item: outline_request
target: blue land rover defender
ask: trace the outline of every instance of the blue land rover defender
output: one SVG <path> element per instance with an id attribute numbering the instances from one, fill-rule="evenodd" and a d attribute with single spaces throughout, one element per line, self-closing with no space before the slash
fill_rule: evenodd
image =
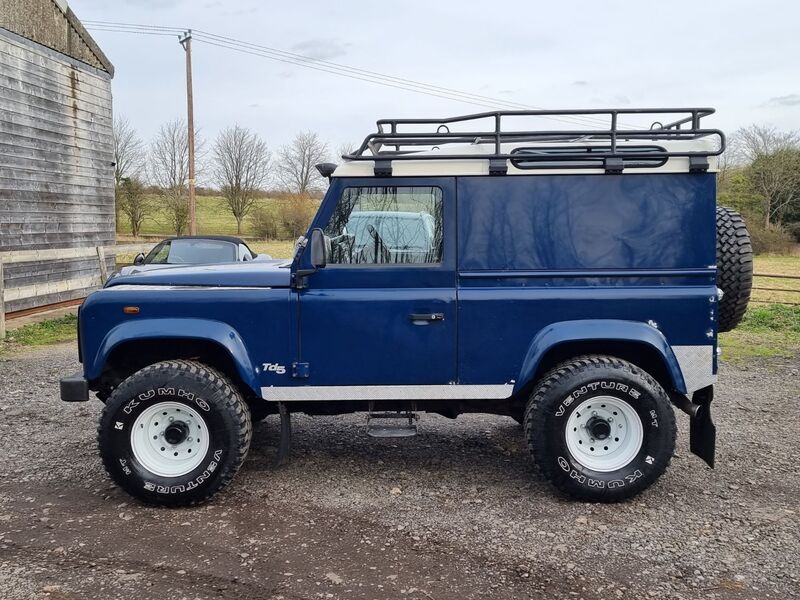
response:
<path id="1" fill-rule="evenodd" d="M 446 119 L 385 119 L 342 164 L 317 166 L 331 183 L 306 236 L 299 240 L 292 260 L 169 268 L 115 278 L 85 300 L 79 315 L 79 351 L 83 372 L 60 381 L 63 401 L 86 401 L 92 389 L 105 404 L 98 435 L 103 464 L 116 483 L 141 500 L 162 505 L 185 505 L 205 500 L 231 480 L 248 452 L 253 422 L 271 413 L 281 415 L 280 458 L 288 453 L 292 411 L 317 416 L 364 411 L 372 436 L 413 435 L 420 412 L 454 417 L 470 411 L 506 415 L 520 422 L 537 470 L 563 492 L 587 501 L 616 501 L 648 488 L 664 471 L 673 455 L 676 433 L 675 406 L 690 416 L 690 449 L 713 467 L 715 436 L 710 410 L 717 373 L 717 333 L 733 328 L 743 316 L 750 294 L 752 250 L 741 216 L 716 204 L 715 172 L 725 136 L 700 124 L 712 108 L 493 112 Z M 564 128 L 562 120 L 582 123 Z"/>

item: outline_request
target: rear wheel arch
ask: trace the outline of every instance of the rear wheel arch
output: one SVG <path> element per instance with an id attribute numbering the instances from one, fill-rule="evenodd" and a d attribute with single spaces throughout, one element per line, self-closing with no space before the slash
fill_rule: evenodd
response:
<path id="1" fill-rule="evenodd" d="M 654 378 L 665 391 L 680 391 L 684 386 L 683 378 L 674 355 L 672 359 L 676 363 L 671 366 L 668 358 L 662 351 L 646 341 L 639 340 L 601 339 L 579 339 L 562 341 L 552 345 L 542 352 L 535 367 L 516 392 L 517 403 L 521 406 L 526 403 L 531 392 L 547 373 L 561 363 L 588 355 L 603 355 L 622 359 L 638 367 Z"/>

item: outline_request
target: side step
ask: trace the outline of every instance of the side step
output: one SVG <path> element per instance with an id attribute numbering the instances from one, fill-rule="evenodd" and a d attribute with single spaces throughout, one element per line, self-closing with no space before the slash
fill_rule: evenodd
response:
<path id="1" fill-rule="evenodd" d="M 418 432 L 417 423 L 419 416 L 416 411 L 416 406 L 412 405 L 411 409 L 404 411 L 377 412 L 374 410 L 373 403 L 370 403 L 367 418 L 367 434 L 372 437 L 381 438 L 392 438 L 411 437 L 417 435 Z"/>

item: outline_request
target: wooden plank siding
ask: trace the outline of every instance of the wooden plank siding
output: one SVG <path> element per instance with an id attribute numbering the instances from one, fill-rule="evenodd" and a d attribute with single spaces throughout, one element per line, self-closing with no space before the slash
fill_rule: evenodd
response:
<path id="1" fill-rule="evenodd" d="M 98 272 L 97 246 L 112 246 L 115 240 L 111 76 L 106 72 L 0 28 L 0 257 L 31 253 L 27 262 L 6 262 L 4 270 L 5 310 L 11 312 L 83 297 L 97 285 Z M 32 252 L 71 249 L 63 259 Z M 104 262 L 109 271 L 114 270 L 114 257 L 109 255 Z"/>

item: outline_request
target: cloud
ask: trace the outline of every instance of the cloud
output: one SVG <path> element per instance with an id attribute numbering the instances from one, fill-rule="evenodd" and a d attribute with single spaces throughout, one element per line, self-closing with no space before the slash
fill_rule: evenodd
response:
<path id="1" fill-rule="evenodd" d="M 590 85 L 589 84 L 587 81 L 583 80 L 577 80 L 572 83 L 573 86 L 578 86 L 582 87 Z"/>
<path id="2" fill-rule="evenodd" d="M 800 105 L 800 94 L 789 94 L 784 96 L 772 97 L 766 102 L 766 106 L 795 106 Z"/>
<path id="3" fill-rule="evenodd" d="M 310 58 L 318 60 L 329 60 L 346 54 L 347 48 L 352 44 L 341 42 L 337 40 L 329 38 L 316 38 L 300 42 L 292 46 L 292 50 Z"/>

